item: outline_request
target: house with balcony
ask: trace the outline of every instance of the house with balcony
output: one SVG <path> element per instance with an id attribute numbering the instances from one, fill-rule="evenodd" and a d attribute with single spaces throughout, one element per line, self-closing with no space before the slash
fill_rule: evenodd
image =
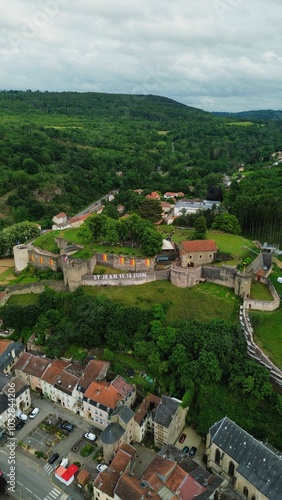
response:
<path id="1" fill-rule="evenodd" d="M 83 396 L 83 416 L 86 418 L 91 419 L 98 428 L 103 429 L 109 424 L 110 417 L 119 404 L 124 404 L 131 406 L 136 398 L 136 387 L 128 383 L 121 376 L 117 376 L 111 383 L 104 381 L 92 381 Z"/>

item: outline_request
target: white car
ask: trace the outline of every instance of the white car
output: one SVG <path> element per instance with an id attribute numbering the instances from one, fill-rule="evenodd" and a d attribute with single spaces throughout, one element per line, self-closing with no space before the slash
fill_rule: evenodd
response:
<path id="1" fill-rule="evenodd" d="M 21 420 L 26 421 L 28 418 L 28 416 L 22 413 L 18 414 L 17 417 Z"/>
<path id="2" fill-rule="evenodd" d="M 93 442 L 96 440 L 96 435 L 90 432 L 86 432 L 84 435 L 85 438 Z"/>
<path id="3" fill-rule="evenodd" d="M 40 408 L 35 407 L 29 415 L 29 418 L 34 419 L 36 417 L 40 410 L 38 409 Z"/>
<path id="4" fill-rule="evenodd" d="M 96 468 L 98 472 L 101 472 L 107 469 L 108 467 L 107 465 L 103 464 L 98 464 Z"/>

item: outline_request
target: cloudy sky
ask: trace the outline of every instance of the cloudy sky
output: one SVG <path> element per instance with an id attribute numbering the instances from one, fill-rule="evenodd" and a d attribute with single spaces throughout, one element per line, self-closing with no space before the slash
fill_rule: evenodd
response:
<path id="1" fill-rule="evenodd" d="M 110 93 L 153 94 L 169 97 L 185 104 L 210 111 L 240 111 L 254 109 L 282 109 L 282 27 L 282 0 L 50 0 L 0 0 L 0 89 L 97 91 Z"/>

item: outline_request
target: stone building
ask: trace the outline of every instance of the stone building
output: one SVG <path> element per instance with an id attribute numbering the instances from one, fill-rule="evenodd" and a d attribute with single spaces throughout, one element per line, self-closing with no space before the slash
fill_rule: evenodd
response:
<path id="1" fill-rule="evenodd" d="M 282 484 L 282 457 L 270 449 L 245 431 L 227 417 L 225 417 L 210 428 L 207 438 L 207 465 L 213 471 L 229 481 L 239 493 L 250 500 L 281 500 Z"/>
<path id="2" fill-rule="evenodd" d="M 162 395 L 160 403 L 156 410 L 154 421 L 154 443 L 159 449 L 165 445 L 174 443 L 184 427 L 185 423 L 185 418 L 189 409 L 181 406 L 182 401 L 177 399 Z"/>
<path id="3" fill-rule="evenodd" d="M 214 261 L 215 255 L 218 249 L 214 241 L 212 240 L 192 240 L 190 241 L 182 241 L 179 246 L 179 252 L 181 264 L 181 268 L 195 267 L 210 263 Z"/>

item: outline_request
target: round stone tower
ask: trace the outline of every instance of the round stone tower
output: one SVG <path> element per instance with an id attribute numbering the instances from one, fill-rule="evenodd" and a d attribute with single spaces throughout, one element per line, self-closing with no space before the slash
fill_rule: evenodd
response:
<path id="1" fill-rule="evenodd" d="M 234 285 L 234 291 L 235 295 L 239 296 L 244 299 L 250 296 L 251 287 L 252 275 L 252 274 L 244 272 L 237 272 L 235 276 Z"/>

